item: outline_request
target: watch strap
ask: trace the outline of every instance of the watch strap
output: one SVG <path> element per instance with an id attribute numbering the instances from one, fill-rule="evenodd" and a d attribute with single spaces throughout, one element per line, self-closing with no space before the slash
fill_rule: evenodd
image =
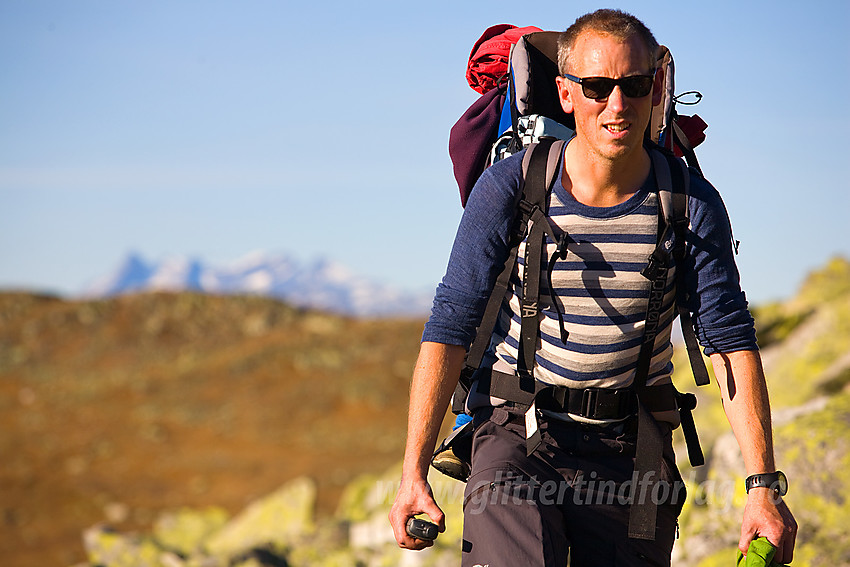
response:
<path id="1" fill-rule="evenodd" d="M 746 492 L 748 493 L 752 488 L 763 487 L 772 488 L 778 492 L 782 493 L 780 482 L 780 478 L 785 476 L 781 471 L 776 471 L 771 473 L 761 473 L 748 476 L 745 481 Z"/>

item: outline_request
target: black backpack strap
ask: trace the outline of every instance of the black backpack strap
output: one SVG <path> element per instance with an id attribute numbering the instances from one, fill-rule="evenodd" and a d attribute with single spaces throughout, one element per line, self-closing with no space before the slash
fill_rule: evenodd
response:
<path id="1" fill-rule="evenodd" d="M 474 372 L 480 367 L 483 358 L 490 344 L 491 338 L 500 314 L 502 304 L 506 295 L 510 279 L 516 262 L 518 242 L 513 235 L 513 245 L 502 271 L 495 282 L 483 314 L 481 322 L 476 331 L 476 335 L 467 354 L 464 368 L 452 399 L 452 412 L 456 414 L 463 413 L 466 398 L 472 385 Z"/>
<path id="2" fill-rule="evenodd" d="M 650 474 L 661 470 L 663 443 L 657 424 L 646 407 L 647 383 L 658 328 L 661 322 L 664 298 L 671 261 L 675 259 L 677 266 L 676 280 L 680 280 L 686 252 L 686 233 L 689 222 L 688 214 L 689 174 L 685 164 L 671 155 L 654 148 L 650 152 L 657 183 L 659 203 L 659 219 L 658 242 L 642 274 L 650 280 L 650 294 L 647 306 L 644 335 L 636 367 L 634 387 L 638 397 L 638 433 L 635 464 L 635 475 L 640 480 L 651 480 Z M 630 511 L 629 538 L 654 539 L 657 509 L 652 500 L 635 495 Z M 704 462 L 691 413 L 696 401 L 695 396 L 678 394 L 677 399 L 683 428 L 692 464 L 696 466 Z M 677 310 L 682 318 L 683 331 L 697 385 L 707 384 L 708 376 L 695 336 L 689 311 L 677 303 Z M 672 251 L 669 247 L 672 238 Z"/>
<path id="3" fill-rule="evenodd" d="M 535 207 L 529 206 L 527 190 L 532 189 L 535 194 L 533 198 L 540 199 L 537 193 L 542 185 L 543 189 L 542 201 L 545 208 L 548 192 L 557 176 L 557 167 L 566 142 L 545 139 L 537 144 L 531 144 L 527 149 L 522 162 L 523 185 L 517 193 L 517 211 L 510 237 L 511 249 L 502 271 L 496 280 L 472 344 L 467 354 L 465 367 L 454 395 L 452 409 L 454 413 L 462 413 L 465 400 L 472 382 L 472 374 L 478 369 L 490 343 L 515 266 L 519 243 L 525 238 L 529 223 L 535 215 Z M 544 224 L 537 222 L 542 229 Z M 537 286 L 539 289 L 539 270 Z"/>
<path id="4" fill-rule="evenodd" d="M 689 223 L 688 205 L 690 176 L 687 166 L 680 160 L 666 153 L 652 151 L 656 171 L 660 174 L 658 183 L 660 204 L 665 225 L 672 228 L 674 239 L 671 253 L 676 265 L 676 282 L 682 281 L 686 254 L 686 234 Z M 695 333 L 691 313 L 685 305 L 677 301 L 676 306 L 685 343 L 695 381 L 698 386 L 707 385 L 710 381 L 706 366 Z M 699 466 L 705 463 L 692 414 L 697 402 L 696 395 L 676 391 L 683 434 L 685 438 L 691 466 Z"/>
<path id="5" fill-rule="evenodd" d="M 517 247 L 515 244 L 511 250 L 502 270 L 495 283 L 473 342 L 467 355 L 466 365 L 474 370 L 479 367 L 488 347 L 493 332 L 501 310 L 501 306 L 506 295 L 509 283 L 517 257 Z"/>
<path id="6" fill-rule="evenodd" d="M 687 167 L 682 161 L 666 153 L 655 150 L 651 152 L 658 185 L 661 216 L 666 226 L 673 234 L 673 247 L 670 253 L 677 266 L 676 277 L 677 281 L 681 281 L 686 253 L 686 235 L 689 224 L 689 215 L 688 208 L 690 177 Z M 700 386 L 709 384 L 710 380 L 695 334 L 691 314 L 687 307 L 677 301 L 677 309 L 689 358 L 696 384 Z M 658 246 L 664 246 L 661 241 Z"/>
<path id="7" fill-rule="evenodd" d="M 556 236 L 547 216 L 550 192 L 558 173 L 558 167 L 566 145 L 565 141 L 542 137 L 531 156 L 527 153 L 523 162 L 524 184 L 519 208 L 530 221 L 529 231 L 525 241 L 525 249 L 520 307 L 521 323 L 517 364 L 517 373 L 520 378 L 532 379 L 539 337 L 540 313 L 539 297 L 540 291 L 540 280 L 547 235 L 559 245 L 548 265 L 547 273 L 549 293 L 560 321 L 562 341 L 566 342 L 567 334 L 563 324 L 563 318 L 551 284 L 551 272 L 556 257 L 566 258 L 567 233 Z M 539 428 L 536 404 L 533 400 L 526 413 L 526 453 L 530 456 L 543 441 Z M 535 399 L 539 395 L 539 391 L 534 394 Z"/>
<path id="8" fill-rule="evenodd" d="M 628 534 L 630 538 L 654 541 L 658 506 L 651 496 L 657 480 L 656 476 L 662 469 L 663 440 L 660 428 L 646 406 L 648 377 L 658 329 L 662 315 L 663 301 L 670 261 L 664 245 L 670 238 L 670 229 L 660 213 L 658 243 L 642 273 L 651 282 L 645 319 L 644 333 L 637 361 L 633 386 L 638 398 L 638 424 L 634 470 L 634 487 L 648 485 L 646 492 L 633 490 L 630 510 Z M 664 183 L 669 181 L 669 172 L 665 162 L 660 176 L 658 164 L 653 164 L 658 178 L 659 194 Z M 665 181 L 660 180 L 664 173 L 668 174 Z"/>
<path id="9" fill-rule="evenodd" d="M 548 196 L 557 174 L 557 167 L 566 142 L 545 138 L 529 147 L 523 161 L 524 183 L 519 208 L 525 218 L 531 222 L 526 240 L 522 285 L 522 297 L 520 302 L 521 316 L 521 326 L 518 361 L 518 371 L 520 375 L 531 376 L 533 372 L 539 332 L 539 316 L 540 310 L 539 299 L 541 270 L 547 235 L 557 240 L 546 216 L 548 209 Z"/>

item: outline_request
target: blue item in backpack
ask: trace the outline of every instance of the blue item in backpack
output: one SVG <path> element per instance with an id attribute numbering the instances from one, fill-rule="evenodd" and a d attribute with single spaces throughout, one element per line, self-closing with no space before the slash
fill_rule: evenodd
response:
<path id="1" fill-rule="evenodd" d="M 462 413 L 457 415 L 456 419 L 455 424 L 452 429 L 455 430 L 472 421 L 472 417 L 466 414 Z"/>

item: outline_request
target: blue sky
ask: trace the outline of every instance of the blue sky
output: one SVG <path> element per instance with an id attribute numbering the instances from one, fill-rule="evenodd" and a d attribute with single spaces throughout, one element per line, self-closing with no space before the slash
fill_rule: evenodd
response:
<path id="1" fill-rule="evenodd" d="M 476 96 L 463 77 L 470 48 L 485 28 L 498 22 L 562 30 L 581 14 L 603 5 L 587 2 L 441 2 L 135 1 L 1 0 L 0 5 L 0 288 L 22 287 L 70 294 L 115 267 L 127 252 L 136 251 L 152 261 L 174 255 L 193 255 L 214 263 L 227 263 L 255 250 L 283 251 L 305 260 L 321 256 L 345 263 L 363 275 L 411 289 L 432 288 L 442 275 L 461 210 L 447 150 L 448 130 Z M 850 75 L 849 4 L 845 2 L 718 2 L 612 3 L 642 18 L 677 59 L 677 91 L 700 89 L 705 99 L 694 110 L 709 123 L 708 139 L 698 150 L 704 172 L 724 196 L 741 249 L 738 259 L 745 289 L 753 302 L 790 296 L 807 272 L 838 253 L 850 257 L 849 110 Z"/>

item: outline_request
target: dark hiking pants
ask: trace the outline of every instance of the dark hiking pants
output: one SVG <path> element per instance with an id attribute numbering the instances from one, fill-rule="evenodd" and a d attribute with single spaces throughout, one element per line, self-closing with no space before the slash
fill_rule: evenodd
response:
<path id="1" fill-rule="evenodd" d="M 471 474 L 464 494 L 464 533 L 462 566 L 469 567 L 567 566 L 586 567 L 668 566 L 677 528 L 677 519 L 685 498 L 684 485 L 675 464 L 669 427 L 663 428 L 665 439 L 664 465 L 652 494 L 633 475 L 636 434 L 636 419 L 614 426 L 601 427 L 543 418 L 539 421 L 544 440 L 530 458 L 526 456 L 524 417 L 499 408 L 476 411 Z M 659 503 L 655 541 L 628 539 L 629 499 L 633 489 L 637 498 L 650 497 Z"/>

